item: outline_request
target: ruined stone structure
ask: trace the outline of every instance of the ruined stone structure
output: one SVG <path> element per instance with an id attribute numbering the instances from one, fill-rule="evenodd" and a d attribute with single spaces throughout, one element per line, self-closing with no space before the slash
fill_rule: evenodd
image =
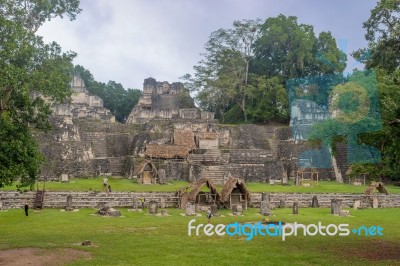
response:
<path id="1" fill-rule="evenodd" d="M 214 114 L 209 112 L 203 112 L 196 108 L 185 108 L 184 104 L 180 102 L 179 94 L 186 92 L 183 84 L 179 82 L 175 82 L 171 84 L 165 81 L 163 82 L 158 82 L 153 78 L 148 78 L 144 80 L 143 89 L 143 96 L 140 98 L 138 103 L 132 111 L 127 120 L 127 124 L 136 123 L 145 123 L 151 120 L 158 119 L 175 119 L 198 120 L 204 120 L 206 121 L 214 119 Z"/>
<path id="2" fill-rule="evenodd" d="M 52 109 L 55 116 L 62 116 L 69 120 L 69 122 L 71 118 L 90 118 L 102 120 L 111 122 L 115 122 L 115 117 L 111 114 L 110 110 L 103 107 L 103 101 L 99 96 L 90 95 L 86 88 L 83 80 L 78 76 L 74 76 L 71 85 L 72 94 L 70 103 L 58 104 L 54 105 Z"/>
<path id="3" fill-rule="evenodd" d="M 180 101 L 180 94 L 184 89 L 181 83 L 158 82 L 151 77 L 144 81 L 144 93 L 138 104 L 132 111 L 125 125 L 114 121 L 114 117 L 102 105 L 102 100 L 87 93 L 82 80 L 76 77 L 73 83 L 74 96 L 70 105 L 55 106 L 55 115 L 51 118 L 54 130 L 49 133 L 37 133 L 36 136 L 41 144 L 41 149 L 48 159 L 42 170 L 42 178 L 65 181 L 69 177 L 89 177 L 107 175 L 116 175 L 137 179 L 142 182 L 153 183 L 165 183 L 171 180 L 183 180 L 194 182 L 202 178 L 209 178 L 216 184 L 224 184 L 230 175 L 252 182 L 268 182 L 272 180 L 286 181 L 296 175 L 298 154 L 311 148 L 303 141 L 295 142 L 290 128 L 286 126 L 277 126 L 241 125 L 234 126 L 218 124 L 212 113 L 201 111 L 195 108 L 184 109 Z M 319 169 L 319 180 L 335 179 L 333 169 Z M 145 168 L 145 162 L 151 162 L 151 167 Z"/>

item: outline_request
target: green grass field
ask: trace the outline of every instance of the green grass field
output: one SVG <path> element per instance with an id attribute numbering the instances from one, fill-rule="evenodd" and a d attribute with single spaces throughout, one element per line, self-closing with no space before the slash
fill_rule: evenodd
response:
<path id="1" fill-rule="evenodd" d="M 262 183 L 246 183 L 251 192 L 280 192 L 303 193 L 364 193 L 366 186 L 358 186 L 346 184 L 342 184 L 332 181 L 320 181 L 317 186 L 304 187 L 302 186 L 295 186 L 291 184 L 283 186 L 279 184 L 273 185 Z M 187 182 L 181 181 L 173 181 L 165 185 L 148 185 L 138 184 L 126 178 L 109 178 L 109 183 L 111 186 L 113 191 L 127 191 L 150 192 L 174 192 L 187 184 Z M 101 176 L 96 178 L 90 178 L 86 179 L 82 178 L 78 179 L 71 179 L 70 182 L 65 183 L 57 182 L 40 182 L 35 185 L 35 190 L 37 186 L 41 189 L 45 188 L 46 190 L 55 191 L 87 191 L 91 190 L 98 191 L 102 191 L 102 180 Z M 400 194 L 400 186 L 386 185 L 388 192 L 394 194 Z M 16 185 L 0 188 L 3 190 L 16 190 Z"/>
<path id="2" fill-rule="evenodd" d="M 400 209 L 373 209 L 351 210 L 351 217 L 339 217 L 331 215 L 329 209 L 324 208 L 316 209 L 300 209 L 299 215 L 291 215 L 291 209 L 274 209 L 275 216 L 269 218 L 276 221 L 297 222 L 306 224 L 322 222 L 324 224 L 348 223 L 350 228 L 362 226 L 380 225 L 383 229 L 383 236 L 357 236 L 351 233 L 347 237 L 333 236 L 305 236 L 289 237 L 284 241 L 278 237 L 267 237 L 255 236 L 250 242 L 241 236 L 188 236 L 188 222 L 192 219 L 196 219 L 196 223 L 206 223 L 205 214 L 201 217 L 191 217 L 181 216 L 182 210 L 168 209 L 171 216 L 153 216 L 143 212 L 129 212 L 125 209 L 120 209 L 124 217 L 110 218 L 92 216 L 96 209 L 82 209 L 78 212 L 62 212 L 56 209 L 47 209 L 37 212 L 30 211 L 30 217 L 25 217 L 22 209 L 13 209 L 6 212 L 0 212 L 0 249 L 8 249 L 26 247 L 35 247 L 49 249 L 65 248 L 66 247 L 88 251 L 93 256 L 89 259 L 82 259 L 71 263 L 71 265 L 330 265 L 394 265 L 400 263 L 400 233 L 398 221 L 400 214 Z M 263 218 L 257 214 L 257 209 L 248 209 L 243 216 L 233 217 L 226 210 L 221 212 L 226 217 L 212 217 L 212 223 L 257 222 Z M 78 245 L 84 240 L 92 240 L 93 246 L 85 247 Z"/>

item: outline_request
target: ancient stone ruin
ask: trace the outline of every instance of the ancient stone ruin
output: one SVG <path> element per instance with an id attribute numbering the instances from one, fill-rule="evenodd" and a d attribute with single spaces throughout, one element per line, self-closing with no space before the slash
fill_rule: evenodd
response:
<path id="1" fill-rule="evenodd" d="M 143 89 L 143 94 L 138 103 L 132 111 L 127 120 L 127 124 L 143 124 L 155 119 L 172 119 L 195 120 L 202 120 L 206 121 L 214 119 L 214 114 L 209 112 L 203 112 L 194 107 L 193 100 L 190 104 L 182 102 L 182 97 L 186 92 L 182 83 L 178 82 L 170 84 L 166 81 L 162 82 L 158 82 L 153 78 L 148 78 L 144 80 Z"/>
<path id="2" fill-rule="evenodd" d="M 182 83 L 157 82 L 154 78 L 144 79 L 143 94 L 138 103 L 133 109 L 125 124 L 116 122 L 111 112 L 103 107 L 103 102 L 99 97 L 88 94 L 82 79 L 75 77 L 72 83 L 73 96 L 70 104 L 62 104 L 53 106 L 54 114 L 51 118 L 53 129 L 50 133 L 38 133 L 34 136 L 39 140 L 41 149 L 47 159 L 41 173 L 42 179 L 67 181 L 71 177 L 105 176 L 110 175 L 128 177 L 144 184 L 164 184 L 172 180 L 180 180 L 195 182 L 203 178 L 207 178 L 217 185 L 223 185 L 228 181 L 230 176 L 235 176 L 246 182 L 266 182 L 277 180 L 284 182 L 295 177 L 299 172 L 296 158 L 303 152 L 312 148 L 304 141 L 299 140 L 293 141 L 291 128 L 283 126 L 263 126 L 247 124 L 234 126 L 219 124 L 212 113 L 202 111 L 193 106 L 193 100 L 185 89 Z M 327 168 L 317 170 L 319 179 L 335 180 L 335 170 Z M 337 162 L 341 172 L 347 171 L 347 166 L 339 146 Z"/>

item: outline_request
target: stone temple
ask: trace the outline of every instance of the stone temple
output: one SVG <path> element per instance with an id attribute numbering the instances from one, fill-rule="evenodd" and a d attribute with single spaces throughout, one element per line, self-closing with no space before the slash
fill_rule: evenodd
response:
<path id="1" fill-rule="evenodd" d="M 204 120 L 206 121 L 214 119 L 214 113 L 206 112 L 201 111 L 196 108 L 185 108 L 180 101 L 179 94 L 185 93 L 183 84 L 179 82 L 175 82 L 171 84 L 165 81 L 163 82 L 158 82 L 153 78 L 144 79 L 143 91 L 143 95 L 131 113 L 127 120 L 127 123 L 132 124 L 138 123 L 143 124 L 155 119 L 177 119 Z"/>
<path id="2" fill-rule="evenodd" d="M 292 132 L 288 126 L 233 125 L 219 124 L 212 113 L 201 111 L 193 105 L 193 101 L 182 83 L 157 82 L 154 78 L 144 79 L 143 94 L 138 103 L 133 109 L 125 124 L 116 122 L 110 111 L 103 107 L 103 101 L 99 97 L 88 94 L 82 79 L 75 76 L 72 84 L 73 96 L 70 104 L 58 104 L 53 107 L 54 114 L 51 118 L 53 129 L 50 133 L 35 133 L 42 151 L 47 158 L 41 174 L 44 180 L 66 180 L 70 177 L 92 177 L 102 175 L 124 176 L 142 183 L 165 183 L 171 180 L 196 181 L 206 176 L 217 184 L 222 184 L 230 175 L 254 182 L 268 182 L 272 180 L 284 181 L 295 176 L 297 170 L 296 159 L 298 154 L 310 148 L 305 142 L 293 141 Z M 335 168 L 319 170 L 319 179 L 335 179 L 339 171 L 344 176 L 347 170 L 346 155 L 336 157 Z"/>

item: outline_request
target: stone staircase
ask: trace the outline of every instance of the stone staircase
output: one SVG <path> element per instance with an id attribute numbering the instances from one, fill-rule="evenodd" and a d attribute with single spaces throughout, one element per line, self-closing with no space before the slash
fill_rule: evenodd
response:
<path id="1" fill-rule="evenodd" d="M 223 185 L 224 183 L 224 175 L 229 173 L 230 171 L 230 167 L 227 165 L 212 165 L 210 166 L 206 166 L 203 170 L 200 175 L 201 178 L 209 178 L 215 184 L 219 185 Z"/>
<path id="2" fill-rule="evenodd" d="M 268 140 L 270 148 L 271 148 L 271 155 L 270 159 L 273 160 L 278 160 L 279 149 L 280 141 L 279 139 L 275 138 L 269 138 Z"/>
<path id="3" fill-rule="evenodd" d="M 217 149 L 209 149 L 203 154 L 190 154 L 188 158 L 189 162 L 192 164 L 222 164 L 226 163 L 223 159 L 223 158 L 220 151 Z"/>
<path id="4" fill-rule="evenodd" d="M 95 157 L 98 158 L 102 158 L 107 157 L 106 144 L 106 140 L 105 135 L 97 132 L 86 132 L 83 137 L 83 141 L 82 145 L 84 145 L 84 143 L 90 144 L 92 148 Z"/>

